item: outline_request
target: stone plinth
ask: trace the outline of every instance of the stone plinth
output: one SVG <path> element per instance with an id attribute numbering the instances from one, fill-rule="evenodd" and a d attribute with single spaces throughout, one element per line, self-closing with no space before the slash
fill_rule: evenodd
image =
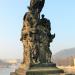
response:
<path id="1" fill-rule="evenodd" d="M 32 65 L 28 71 L 27 71 L 26 75 L 64 75 L 64 71 L 56 67 L 56 64 L 51 63 L 47 64 L 43 63 L 44 64 L 38 64 Z"/>

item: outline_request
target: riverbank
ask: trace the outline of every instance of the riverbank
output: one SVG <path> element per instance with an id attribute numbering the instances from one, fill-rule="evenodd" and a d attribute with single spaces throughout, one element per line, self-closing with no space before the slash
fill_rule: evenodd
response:
<path id="1" fill-rule="evenodd" d="M 66 74 L 74 74 L 75 75 L 75 66 L 58 66 L 58 68 L 63 69 Z"/>

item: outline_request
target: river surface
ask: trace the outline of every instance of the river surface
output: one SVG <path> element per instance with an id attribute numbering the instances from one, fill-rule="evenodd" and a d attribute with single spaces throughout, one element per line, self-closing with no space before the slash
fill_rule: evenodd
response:
<path id="1" fill-rule="evenodd" d="M 0 75 L 10 75 L 10 72 L 14 72 L 16 70 L 13 68 L 0 68 Z"/>

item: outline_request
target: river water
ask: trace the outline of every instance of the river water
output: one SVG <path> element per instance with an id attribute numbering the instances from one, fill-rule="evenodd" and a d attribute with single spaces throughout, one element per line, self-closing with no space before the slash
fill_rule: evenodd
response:
<path id="1" fill-rule="evenodd" d="M 10 72 L 14 72 L 16 70 L 13 68 L 0 68 L 0 75 L 10 75 Z"/>

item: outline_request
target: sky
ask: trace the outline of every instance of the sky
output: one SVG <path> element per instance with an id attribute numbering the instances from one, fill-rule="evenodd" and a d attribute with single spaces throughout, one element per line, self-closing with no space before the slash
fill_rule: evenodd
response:
<path id="1" fill-rule="evenodd" d="M 23 49 L 22 42 L 20 40 L 21 35 L 21 31 L 23 23 L 23 17 L 25 13 L 26 12 L 28 11 L 27 6 L 29 5 L 29 1 L 31 0 L 0 0 L 0 59 L 6 59 L 13 58 L 11 59 L 18 58 L 22 58 L 23 53 Z M 50 45 L 50 48 L 53 54 L 55 54 L 55 53 L 64 49 L 73 48 L 75 47 L 75 0 L 46 0 L 45 3 L 44 7 L 41 13 L 41 14 L 45 14 L 45 17 L 49 19 L 51 23 L 51 30 L 52 34 L 55 33 L 56 35 L 55 39 L 53 41 Z"/>

